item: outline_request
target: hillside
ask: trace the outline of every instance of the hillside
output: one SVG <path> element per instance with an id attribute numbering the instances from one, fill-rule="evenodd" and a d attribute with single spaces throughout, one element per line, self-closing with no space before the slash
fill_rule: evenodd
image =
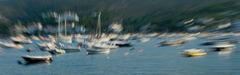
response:
<path id="1" fill-rule="evenodd" d="M 0 0 L 0 15 L 2 20 L 0 22 L 1 29 L 0 32 L 7 31 L 6 27 L 10 27 L 20 21 L 24 24 L 38 21 L 42 22 L 44 21 L 41 17 L 43 13 L 51 12 L 55 12 L 62 13 L 66 11 L 76 12 L 80 16 L 80 20 L 79 25 L 86 25 L 86 27 L 94 27 L 96 18 L 92 17 L 92 14 L 99 11 L 103 12 L 103 24 L 106 26 L 115 21 L 121 21 L 127 29 L 125 30 L 132 31 L 138 31 L 145 25 L 150 24 L 151 31 L 166 31 L 166 27 L 168 31 L 184 31 L 184 27 L 176 25 L 181 21 L 185 19 L 203 17 L 213 17 L 219 19 L 227 18 L 228 19 L 238 19 L 239 11 L 240 1 L 232 0 Z M 237 12 L 236 14 L 230 15 L 222 14 L 218 14 L 225 12 L 230 11 Z M 48 23 L 47 21 L 43 23 Z"/>

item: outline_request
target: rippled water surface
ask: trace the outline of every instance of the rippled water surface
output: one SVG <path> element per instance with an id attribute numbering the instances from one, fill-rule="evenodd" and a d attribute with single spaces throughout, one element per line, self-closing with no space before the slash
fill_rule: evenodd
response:
<path id="1" fill-rule="evenodd" d="M 29 53 L 24 50 L 6 49 L 0 49 L 0 75 L 240 75 L 240 53 L 238 43 L 234 50 L 230 52 L 221 52 L 223 53 L 216 52 L 212 52 L 209 47 L 199 46 L 200 42 L 201 43 L 205 41 L 201 39 L 194 40 L 189 42 L 182 46 L 168 47 L 158 47 L 157 45 L 162 39 L 153 38 L 152 40 L 146 43 L 139 43 L 136 41 L 132 41 L 136 49 L 125 48 L 121 48 L 112 50 L 110 54 L 105 54 L 87 55 L 86 51 L 83 49 L 79 52 L 69 53 L 62 55 L 54 56 L 52 63 L 46 64 L 32 64 L 24 65 L 18 64 L 18 60 L 22 61 L 21 56 Z M 181 54 L 182 51 L 190 48 L 200 48 L 204 49 L 209 53 L 205 56 L 188 58 L 189 57 L 183 57 Z M 26 45 L 26 47 L 34 47 L 36 46 L 30 45 Z M 33 49 L 37 52 L 40 51 L 37 49 Z"/>

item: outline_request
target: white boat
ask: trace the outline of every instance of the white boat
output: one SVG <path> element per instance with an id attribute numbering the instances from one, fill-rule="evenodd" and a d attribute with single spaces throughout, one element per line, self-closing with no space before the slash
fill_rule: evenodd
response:
<path id="1" fill-rule="evenodd" d="M 44 43 L 39 43 L 37 44 L 41 50 L 45 51 L 49 51 L 56 48 L 56 45 L 54 43 L 46 42 L 42 42 Z"/>
<path id="2" fill-rule="evenodd" d="M 199 49 L 195 48 L 193 49 L 188 49 L 183 52 L 184 55 L 189 57 L 202 56 L 207 54 L 203 49 Z"/>
<path id="3" fill-rule="evenodd" d="M 110 53 L 110 49 L 104 49 L 92 48 L 87 48 L 86 51 L 91 54 L 92 53 L 106 53 L 106 54 Z"/>
<path id="4" fill-rule="evenodd" d="M 54 49 L 49 51 L 49 53 L 56 55 L 57 54 L 65 54 L 66 52 L 67 51 L 60 49 L 56 48 Z"/>
<path id="5" fill-rule="evenodd" d="M 100 43 L 96 43 L 91 47 L 101 49 L 114 49 L 119 47 L 114 44 L 109 44 L 102 42 L 98 42 Z"/>
<path id="6" fill-rule="evenodd" d="M 22 57 L 26 62 L 31 63 L 45 62 L 51 62 L 52 60 L 52 56 L 48 55 L 44 56 L 36 56 L 28 55 L 24 55 L 26 56 L 22 56 Z"/>
<path id="7" fill-rule="evenodd" d="M 14 37 L 9 38 L 14 42 L 17 43 L 30 44 L 33 42 L 29 39 L 25 38 Z"/>
<path id="8" fill-rule="evenodd" d="M 98 15 L 97 26 L 96 31 L 96 35 L 91 38 L 89 42 L 86 43 L 88 48 L 91 48 L 90 51 L 93 50 L 98 50 L 96 51 L 101 50 L 99 51 L 104 50 L 106 49 L 107 51 L 109 49 L 110 50 L 112 48 L 116 48 L 116 46 L 112 44 L 104 43 L 110 40 L 109 37 L 108 37 L 104 34 L 101 33 L 101 11 Z"/>
<path id="9" fill-rule="evenodd" d="M 0 41 L 0 46 L 4 48 L 14 48 L 19 49 L 23 48 L 23 46 L 19 44 L 9 43 L 5 42 L 7 43 L 1 42 Z"/>

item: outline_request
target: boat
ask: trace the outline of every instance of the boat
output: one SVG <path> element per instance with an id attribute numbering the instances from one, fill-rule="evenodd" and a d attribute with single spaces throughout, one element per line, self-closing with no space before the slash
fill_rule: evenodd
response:
<path id="1" fill-rule="evenodd" d="M 60 47 L 60 49 L 62 49 L 66 51 L 80 51 L 80 47 L 77 47 L 70 46 L 66 47 Z"/>
<path id="2" fill-rule="evenodd" d="M 55 49 L 48 51 L 50 53 L 54 55 L 59 54 L 65 54 L 66 52 L 66 51 L 61 49 L 55 48 Z"/>
<path id="3" fill-rule="evenodd" d="M 131 43 L 124 41 L 114 41 L 111 43 L 115 43 L 116 46 L 123 47 L 131 47 L 132 46 Z"/>
<path id="4" fill-rule="evenodd" d="M 164 41 L 160 43 L 162 47 L 163 46 L 176 46 L 181 45 L 185 43 L 185 41 L 181 40 L 173 40 L 169 41 Z"/>
<path id="5" fill-rule="evenodd" d="M 77 52 L 81 50 L 81 49 L 80 45 L 76 45 L 76 46 L 72 44 L 60 43 L 58 43 L 57 46 L 57 48 L 70 52 L 74 51 L 75 52 L 76 51 Z"/>
<path id="6" fill-rule="evenodd" d="M 233 44 L 231 45 L 239 43 L 237 42 L 239 41 L 231 40 L 221 40 L 219 41 L 207 41 L 201 44 L 201 45 L 206 46 L 215 46 L 213 45 L 217 46 L 215 45 L 226 44 Z"/>
<path id="7" fill-rule="evenodd" d="M 29 39 L 23 36 L 19 36 L 17 37 L 13 37 L 9 38 L 15 43 L 22 44 L 31 44 L 32 43 L 31 39 Z"/>
<path id="8" fill-rule="evenodd" d="M 203 49 L 199 49 L 195 48 L 193 49 L 189 49 L 184 51 L 183 54 L 188 57 L 202 56 L 207 54 Z"/>
<path id="9" fill-rule="evenodd" d="M 114 44 L 119 47 L 131 47 L 132 46 L 130 42 L 124 40 L 118 39 L 112 39 L 106 43 L 110 44 Z"/>
<path id="10" fill-rule="evenodd" d="M 26 56 L 22 56 L 22 57 L 25 61 L 29 63 L 33 63 L 46 62 L 51 62 L 52 60 L 52 56 L 49 55 L 45 56 L 36 56 L 28 55 L 24 55 Z"/>
<path id="11" fill-rule="evenodd" d="M 56 48 L 55 44 L 53 43 L 48 42 L 44 42 L 42 43 L 38 43 L 37 46 L 43 51 L 49 51 Z"/>
<path id="12" fill-rule="evenodd" d="M 106 54 L 110 53 L 110 49 L 105 49 L 93 48 L 87 48 L 86 51 L 91 54 L 94 53 L 94 54 L 97 53 L 102 53 Z"/>
<path id="13" fill-rule="evenodd" d="M 93 48 L 104 49 L 114 49 L 119 47 L 117 46 L 116 45 L 112 43 L 113 44 L 102 42 L 98 42 L 100 43 L 96 43 L 92 45 Z"/>
<path id="14" fill-rule="evenodd" d="M 212 49 L 214 49 L 214 51 L 221 51 L 232 50 L 233 49 L 235 45 L 234 44 L 230 44 L 224 43 L 226 44 L 219 44 L 212 46 Z"/>
<path id="15" fill-rule="evenodd" d="M 14 48 L 19 49 L 23 48 L 23 46 L 19 44 L 10 43 L 6 42 L 7 43 L 1 42 L 0 43 L 0 47 L 5 48 Z"/>
<path id="16" fill-rule="evenodd" d="M 110 39 L 109 37 L 105 36 L 105 34 L 102 34 L 101 31 L 101 13 L 100 11 L 98 15 L 97 26 L 96 31 L 96 35 L 91 38 L 89 42 L 86 43 L 88 48 L 91 48 L 90 51 L 93 50 L 97 50 L 98 53 L 99 49 L 101 51 L 102 50 L 106 50 L 111 49 L 119 47 L 117 46 L 116 45 L 112 43 L 108 43 Z"/>

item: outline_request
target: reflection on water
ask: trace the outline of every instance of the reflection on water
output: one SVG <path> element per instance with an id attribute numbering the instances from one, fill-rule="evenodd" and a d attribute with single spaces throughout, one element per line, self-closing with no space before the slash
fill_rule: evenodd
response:
<path id="1" fill-rule="evenodd" d="M 222 56 L 226 56 L 230 55 L 233 51 L 232 50 L 229 50 L 225 51 L 221 51 L 217 53 Z"/>

